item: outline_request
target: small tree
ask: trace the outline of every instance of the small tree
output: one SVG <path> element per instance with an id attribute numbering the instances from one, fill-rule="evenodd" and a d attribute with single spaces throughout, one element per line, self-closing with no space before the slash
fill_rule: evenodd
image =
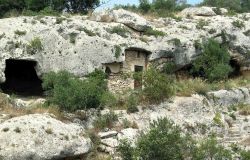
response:
<path id="1" fill-rule="evenodd" d="M 209 80 L 210 81 L 214 81 L 226 79 L 228 78 L 228 76 L 232 70 L 232 69 L 229 63 L 230 61 L 230 56 L 228 52 L 227 48 L 221 45 L 216 41 L 212 39 L 209 39 L 208 42 L 203 44 L 203 52 L 200 57 L 199 57 L 194 61 L 193 66 L 191 72 L 194 76 L 200 76 L 205 78 Z"/>
<path id="2" fill-rule="evenodd" d="M 165 74 L 161 73 L 157 70 L 153 68 L 148 69 L 143 76 L 143 82 L 144 88 L 142 92 L 146 100 L 151 103 L 155 103 L 164 101 L 164 99 L 167 99 L 174 95 L 175 91 L 174 82 L 174 78 Z"/>
<path id="3" fill-rule="evenodd" d="M 145 13 L 146 13 L 151 9 L 151 5 L 149 1 L 150 0 L 139 0 L 139 9 L 143 11 Z"/>

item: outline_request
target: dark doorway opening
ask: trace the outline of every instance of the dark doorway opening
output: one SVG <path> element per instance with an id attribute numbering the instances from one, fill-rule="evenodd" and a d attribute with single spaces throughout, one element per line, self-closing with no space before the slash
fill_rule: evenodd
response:
<path id="1" fill-rule="evenodd" d="M 142 75 L 139 74 L 143 71 L 143 66 L 139 66 L 135 65 L 134 68 L 135 66 L 134 71 L 137 73 L 139 73 L 134 80 L 134 88 L 137 89 L 141 89 L 142 87 Z"/>
<path id="2" fill-rule="evenodd" d="M 38 64 L 34 61 L 24 60 L 18 60 L 8 59 L 7 61 L 6 59 L 6 64 L 5 75 L 6 79 L 5 83 L 1 84 L 1 88 L 5 93 L 10 94 L 15 94 L 25 96 L 40 96 L 43 94 L 42 83 L 42 82 L 38 77 L 35 70 L 35 66 Z"/>
<path id="3" fill-rule="evenodd" d="M 241 66 L 238 62 L 237 60 L 231 59 L 230 62 L 230 66 L 231 66 L 233 70 L 230 74 L 229 77 L 232 78 L 240 76 L 242 74 L 241 71 Z"/>

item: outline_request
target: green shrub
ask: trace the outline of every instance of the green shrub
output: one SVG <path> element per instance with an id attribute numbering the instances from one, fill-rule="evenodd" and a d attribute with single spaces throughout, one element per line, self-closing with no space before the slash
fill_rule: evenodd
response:
<path id="1" fill-rule="evenodd" d="M 245 28 L 245 23 L 243 21 L 237 20 L 235 21 L 233 21 L 232 24 L 233 26 L 241 29 L 241 28 Z"/>
<path id="2" fill-rule="evenodd" d="M 240 154 L 241 160 L 249 160 L 250 158 L 250 151 L 241 151 Z"/>
<path id="3" fill-rule="evenodd" d="M 112 107 L 117 105 L 115 104 L 119 103 L 116 101 L 118 101 L 116 97 L 111 93 L 109 92 L 104 93 L 101 97 L 100 101 L 100 105 L 104 107 Z"/>
<path id="4" fill-rule="evenodd" d="M 180 39 L 176 38 L 174 38 L 170 40 L 167 42 L 173 43 L 176 47 L 180 47 L 181 46 L 181 42 Z"/>
<path id="5" fill-rule="evenodd" d="M 70 39 L 70 43 L 75 44 L 76 42 L 76 38 L 78 34 L 79 33 L 73 33 L 73 32 L 69 34 Z"/>
<path id="6" fill-rule="evenodd" d="M 145 35 L 150 36 L 161 37 L 166 35 L 166 33 L 161 31 L 155 30 L 151 28 L 148 28 L 144 33 Z"/>
<path id="7" fill-rule="evenodd" d="M 167 74 L 173 74 L 175 72 L 176 68 L 176 64 L 173 62 L 168 62 L 164 64 L 163 68 L 163 72 Z"/>
<path id="8" fill-rule="evenodd" d="M 135 150 L 131 145 L 130 141 L 129 143 L 125 138 L 123 141 L 122 139 L 117 150 L 119 152 L 122 159 L 123 160 L 134 160 Z"/>
<path id="9" fill-rule="evenodd" d="M 214 123 L 221 126 L 223 125 L 222 121 L 221 114 L 217 112 L 215 115 L 215 117 L 213 119 Z"/>
<path id="10" fill-rule="evenodd" d="M 130 143 L 126 141 L 122 141 L 117 150 L 121 153 L 121 158 L 128 160 L 138 159 L 149 160 L 153 159 L 162 160 L 172 160 L 183 159 L 190 154 L 194 146 L 192 140 L 186 135 L 181 135 L 181 129 L 172 122 L 165 118 L 164 119 L 160 119 L 151 123 L 149 132 L 145 134 L 141 134 L 136 144 L 135 148 L 131 147 Z"/>
<path id="11" fill-rule="evenodd" d="M 230 160 L 232 159 L 232 153 L 228 150 L 218 143 L 216 138 L 212 136 L 201 141 L 201 143 L 198 143 L 191 138 L 188 134 L 182 133 L 180 127 L 176 125 L 171 121 L 165 118 L 153 122 L 150 126 L 150 130 L 144 134 L 142 132 L 135 145 L 133 148 L 128 140 L 122 140 L 118 148 L 118 150 L 123 160 L 133 160 L 138 159 L 149 160 L 153 159 L 158 160 L 182 160 L 186 159 L 199 160 L 211 159 L 212 160 L 221 160 L 225 159 Z"/>
<path id="12" fill-rule="evenodd" d="M 209 80 L 210 81 L 214 81 L 226 79 L 228 78 L 228 76 L 232 70 L 232 69 L 229 63 L 230 61 L 230 56 L 227 49 L 219 44 L 218 42 L 212 39 L 209 39 L 208 42 L 203 44 L 203 52 L 200 57 L 199 57 L 194 61 L 193 66 L 191 72 L 194 76 L 200 76 L 205 78 Z"/>
<path id="13" fill-rule="evenodd" d="M 203 19 L 201 19 L 197 22 L 196 27 L 198 29 L 204 29 L 204 26 L 208 26 L 210 24 L 208 22 Z"/>
<path id="14" fill-rule="evenodd" d="M 212 136 L 207 139 L 202 141 L 198 148 L 197 149 L 195 153 L 194 155 L 193 153 L 193 158 L 194 160 L 209 159 L 214 160 L 212 159 L 221 160 L 232 160 L 232 153 L 228 150 L 223 147 L 223 146 L 218 144 L 218 142 L 214 136 Z"/>
<path id="15" fill-rule="evenodd" d="M 145 99 L 146 100 L 150 103 L 156 103 L 164 101 L 164 99 L 167 99 L 173 96 L 175 92 L 174 83 L 174 78 L 165 74 L 161 73 L 157 70 L 153 68 L 151 68 L 147 70 L 143 76 L 143 83 L 144 87 L 142 93 Z"/>
<path id="16" fill-rule="evenodd" d="M 95 128 L 96 129 L 100 129 L 98 130 L 107 128 L 111 129 L 112 128 L 114 124 L 118 119 L 117 115 L 113 112 L 108 113 L 103 115 L 98 116 L 96 120 L 95 120 L 93 124 Z"/>
<path id="17" fill-rule="evenodd" d="M 43 10 L 39 11 L 40 16 L 41 15 L 48 16 L 60 16 L 60 13 L 55 10 L 52 9 L 54 8 L 49 7 L 45 7 Z"/>
<path id="18" fill-rule="evenodd" d="M 119 45 L 115 45 L 115 58 L 119 58 L 121 54 L 122 50 L 120 46 Z"/>
<path id="19" fill-rule="evenodd" d="M 116 26 L 108 30 L 109 33 L 114 34 L 116 33 L 117 34 L 121 36 L 122 37 L 127 38 L 128 37 L 127 34 L 130 33 L 129 30 L 124 27 L 120 25 L 118 26 Z"/>
<path id="20" fill-rule="evenodd" d="M 132 94 L 128 97 L 126 104 L 128 114 L 129 113 L 134 113 L 139 111 L 137 107 L 139 103 L 137 96 L 138 95 Z"/>
<path id="21" fill-rule="evenodd" d="M 16 30 L 14 33 L 17 35 L 21 36 L 26 35 L 27 32 L 25 31 Z"/>
<path id="22" fill-rule="evenodd" d="M 194 42 L 194 46 L 196 50 L 201 50 L 203 46 L 202 45 L 199 40 L 195 40 Z"/>
<path id="23" fill-rule="evenodd" d="M 30 44 L 28 44 L 26 50 L 27 48 L 27 53 L 33 55 L 37 53 L 38 52 L 42 51 L 43 50 L 43 46 L 41 41 L 39 37 L 37 37 L 30 41 Z"/>
<path id="24" fill-rule="evenodd" d="M 96 108 L 100 106 L 103 95 L 107 93 L 107 83 L 105 79 L 107 75 L 101 71 L 97 70 L 89 75 L 87 79 L 81 80 L 77 78 L 71 74 L 65 71 L 61 71 L 57 73 L 53 72 L 48 73 L 43 76 L 43 87 L 47 92 L 48 96 L 48 102 L 59 106 L 62 110 L 74 111 L 79 109 Z"/>

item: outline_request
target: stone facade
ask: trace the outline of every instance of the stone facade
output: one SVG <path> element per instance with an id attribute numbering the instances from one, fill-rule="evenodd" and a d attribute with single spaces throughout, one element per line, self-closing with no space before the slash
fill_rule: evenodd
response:
<path id="1" fill-rule="evenodd" d="M 135 72 L 140 72 L 146 70 L 148 66 L 148 58 L 150 54 L 150 52 L 143 50 L 130 48 L 130 49 L 125 50 L 125 61 L 121 63 L 115 63 L 117 62 L 105 64 L 103 68 L 108 75 L 109 73 L 109 77 L 108 86 L 110 91 L 115 92 L 121 92 L 130 89 L 134 89 L 136 85 L 136 81 L 132 78 L 132 73 Z M 141 83 L 137 83 L 138 86 Z"/>

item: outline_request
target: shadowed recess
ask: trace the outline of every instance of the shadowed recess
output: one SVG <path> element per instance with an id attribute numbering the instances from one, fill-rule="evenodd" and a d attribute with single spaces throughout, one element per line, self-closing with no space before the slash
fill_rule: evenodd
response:
<path id="1" fill-rule="evenodd" d="M 42 85 L 42 81 L 39 79 L 35 70 L 35 66 L 38 64 L 34 61 L 24 60 L 17 60 L 10 59 L 6 60 L 6 66 L 5 73 L 6 79 L 5 83 L 1 84 L 1 88 L 5 93 L 10 94 L 14 94 L 26 96 L 35 96 L 42 95 L 43 93 Z"/>

